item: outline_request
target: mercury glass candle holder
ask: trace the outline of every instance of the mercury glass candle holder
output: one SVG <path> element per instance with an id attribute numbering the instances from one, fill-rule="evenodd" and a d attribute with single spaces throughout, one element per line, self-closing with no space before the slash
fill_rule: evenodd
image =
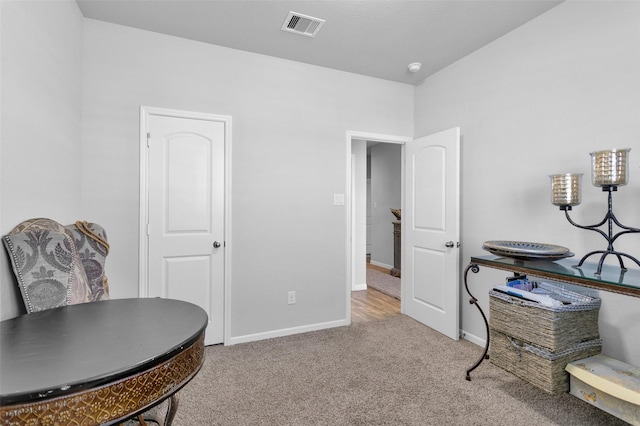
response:
<path id="1" fill-rule="evenodd" d="M 598 250 L 587 253 L 575 267 L 580 268 L 588 257 L 594 255 L 601 254 L 595 275 L 600 277 L 604 261 L 607 256 L 613 255 L 617 258 L 622 272 L 628 270 L 624 265 L 623 258 L 631 259 L 640 268 L 640 260 L 633 256 L 614 249 L 614 242 L 622 235 L 633 233 L 640 233 L 640 229 L 624 225 L 618 220 L 613 212 L 613 201 L 612 194 L 617 191 L 617 187 L 628 184 L 628 155 L 630 148 L 598 151 L 590 153 L 592 160 L 592 182 L 594 186 L 601 187 L 603 192 L 608 192 L 608 210 L 603 219 L 598 223 L 591 225 L 581 225 L 572 220 L 569 213 L 571 206 L 580 204 L 580 190 L 582 174 L 564 174 L 550 175 L 552 191 L 551 198 L 552 204 L 558 206 L 563 210 L 568 221 L 575 227 L 596 232 L 603 236 L 608 243 L 606 250 Z M 614 234 L 613 228 L 614 225 L 622 230 Z M 607 232 L 599 228 L 606 225 Z"/>
<path id="2" fill-rule="evenodd" d="M 571 206 L 575 206 L 581 203 L 581 185 L 583 174 L 581 173 L 568 174 L 555 174 L 549 176 L 551 184 L 551 202 L 552 204 L 560 207 L 560 209 L 571 209 Z"/>
<path id="3" fill-rule="evenodd" d="M 614 149 L 591 152 L 592 174 L 592 185 L 599 187 L 612 187 L 623 186 L 627 184 L 629 179 L 628 164 L 628 158 L 629 148 L 623 149 Z"/>

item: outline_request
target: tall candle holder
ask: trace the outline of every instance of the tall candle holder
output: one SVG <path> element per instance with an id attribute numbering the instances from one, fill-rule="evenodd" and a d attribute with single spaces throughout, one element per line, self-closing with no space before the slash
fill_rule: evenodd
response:
<path id="1" fill-rule="evenodd" d="M 608 210 L 603 220 L 593 225 L 584 226 L 578 224 L 572 220 L 569 214 L 573 206 L 579 205 L 581 201 L 581 184 L 582 174 L 565 174 L 551 175 L 552 204 L 559 206 L 560 210 L 564 211 L 566 217 L 570 224 L 579 228 L 597 232 L 607 240 L 608 245 L 606 250 L 598 250 L 587 253 L 574 268 L 578 268 L 582 266 L 586 259 L 595 254 L 601 254 L 595 275 L 600 276 L 603 264 L 607 256 L 612 255 L 616 256 L 623 272 L 628 269 L 624 266 L 623 257 L 628 258 L 640 266 L 640 261 L 631 255 L 615 250 L 613 244 L 621 235 L 632 233 L 640 233 L 640 229 L 621 224 L 614 214 L 612 206 L 612 194 L 617 191 L 618 186 L 625 186 L 628 182 L 628 154 L 631 149 L 614 149 L 612 150 L 598 151 L 590 153 L 592 165 L 592 184 L 597 187 L 601 187 L 603 192 L 608 192 Z M 613 234 L 613 224 L 619 227 L 623 231 Z M 606 223 L 608 227 L 608 232 L 598 229 Z"/>

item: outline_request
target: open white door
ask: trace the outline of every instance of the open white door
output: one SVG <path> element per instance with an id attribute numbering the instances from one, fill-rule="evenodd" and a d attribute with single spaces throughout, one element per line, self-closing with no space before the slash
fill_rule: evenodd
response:
<path id="1" fill-rule="evenodd" d="M 402 289 L 401 300 L 403 313 L 455 340 L 459 338 L 459 170 L 459 128 L 455 128 L 417 139 L 405 145 L 405 206 L 402 212 Z"/>

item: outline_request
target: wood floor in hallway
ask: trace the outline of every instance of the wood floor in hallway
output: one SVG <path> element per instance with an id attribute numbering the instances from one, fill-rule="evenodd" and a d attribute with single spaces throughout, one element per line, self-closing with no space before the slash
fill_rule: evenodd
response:
<path id="1" fill-rule="evenodd" d="M 365 290 L 355 291 L 351 292 L 351 319 L 352 323 L 356 323 L 382 319 L 392 316 L 400 314 L 400 300 L 394 298 L 371 288 Z M 388 273 L 389 270 L 372 265 L 368 263 L 366 267 Z"/>

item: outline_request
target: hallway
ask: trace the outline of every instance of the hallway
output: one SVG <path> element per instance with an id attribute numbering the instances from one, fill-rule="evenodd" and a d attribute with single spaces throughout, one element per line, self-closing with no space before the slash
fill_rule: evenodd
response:
<path id="1" fill-rule="evenodd" d="M 382 293 L 369 287 L 367 290 L 355 291 L 351 292 L 351 319 L 352 323 L 364 322 L 386 318 L 400 314 L 400 300 Z M 385 273 L 389 273 L 389 269 L 380 268 L 367 262 L 367 268 L 374 269 Z"/>

